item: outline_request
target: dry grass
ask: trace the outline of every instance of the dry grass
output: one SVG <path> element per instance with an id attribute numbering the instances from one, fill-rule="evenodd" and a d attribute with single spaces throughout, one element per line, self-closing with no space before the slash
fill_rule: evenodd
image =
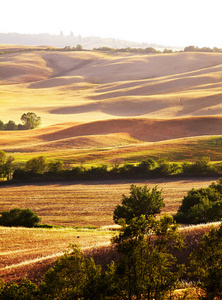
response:
<path id="1" fill-rule="evenodd" d="M 1 188 L 0 203 L 0 211 L 7 210 L 17 207 L 24 208 L 29 208 L 37 212 L 38 216 L 42 217 L 42 222 L 53 225 L 72 226 L 105 226 L 113 224 L 112 216 L 115 206 L 121 202 L 123 192 L 128 196 L 131 183 L 138 185 L 147 185 L 151 188 L 157 185 L 159 189 L 163 190 L 163 196 L 165 200 L 166 206 L 163 210 L 163 213 L 175 214 L 186 192 L 192 188 L 205 187 L 211 183 L 213 179 L 176 180 L 156 179 L 158 180 L 122 181 L 108 181 L 75 183 L 71 182 L 48 184 L 25 185 L 6 186 Z"/>
<path id="2" fill-rule="evenodd" d="M 162 156 L 166 148 L 174 151 L 175 140 L 163 144 L 163 140 L 222 134 L 221 127 L 222 104 L 221 99 L 222 75 L 222 55 L 210 53 L 184 53 L 157 55 L 108 55 L 90 52 L 69 52 L 42 52 L 4 54 L 0 55 L 0 94 L 1 120 L 6 123 L 10 120 L 20 123 L 20 117 L 24 112 L 33 111 L 42 117 L 42 127 L 36 130 L 23 132 L 0 132 L 0 150 L 14 151 L 17 156 L 24 155 L 24 161 L 31 155 L 46 154 L 50 157 L 70 158 L 78 161 L 106 159 L 109 151 L 109 159 L 134 156 L 140 151 L 140 157 L 157 149 Z M 131 182 L 140 185 L 148 184 L 151 188 L 156 185 L 163 190 L 166 206 L 162 212 L 175 213 L 188 189 L 208 186 L 212 179 L 196 180 L 167 180 L 123 181 L 72 183 L 20 185 L 1 187 L 0 210 L 7 210 L 15 207 L 30 208 L 42 218 L 42 223 L 70 226 L 113 226 L 112 215 L 116 204 L 120 203 L 122 193 L 128 194 Z M 67 243 L 77 243 L 82 247 L 95 247 L 109 242 L 112 233 L 92 230 L 79 232 L 72 230 L 6 228 L 0 227 L 1 250 L 0 254 L 1 260 L 0 274 L 6 281 L 13 280 L 18 281 L 24 276 L 37 282 L 44 272 L 67 247 Z M 109 251 L 107 247 L 99 247 L 98 254 Z M 9 44 L 0 49 L 13 49 Z M 187 147 L 179 141 L 182 150 Z M 221 160 L 217 152 L 216 160 Z M 185 145 L 191 141 L 184 140 Z"/>
<path id="3" fill-rule="evenodd" d="M 69 243 L 76 243 L 86 250 L 95 258 L 96 262 L 104 264 L 115 258 L 116 255 L 112 248 L 108 247 L 110 239 L 113 234 L 112 228 L 114 227 L 112 219 L 113 211 L 116 205 L 121 202 L 121 197 L 124 192 L 128 196 L 131 181 L 114 181 L 110 182 L 89 182 L 75 184 L 71 183 L 61 183 L 48 185 L 44 184 L 30 185 L 23 186 L 19 185 L 2 187 L 0 198 L 0 210 L 8 210 L 15 207 L 26 208 L 30 208 L 38 214 L 42 219 L 42 223 L 47 223 L 56 225 L 75 226 L 104 226 L 99 230 L 51 229 L 37 229 L 0 227 L 1 246 L 0 255 L 1 260 L 0 269 L 0 276 L 7 281 L 13 280 L 18 281 L 22 278 L 26 277 L 36 282 L 40 280 L 41 276 L 66 249 Z M 171 180 L 157 180 L 132 182 L 138 185 L 142 185 L 146 184 L 151 188 L 157 185 L 159 189 L 163 189 L 163 194 L 166 205 L 162 213 L 167 212 L 171 214 L 175 213 L 183 197 L 189 189 L 207 186 L 212 182 L 208 179 L 202 180 L 180 180 L 172 181 Z M 198 235 L 193 233 L 195 229 L 185 229 L 189 237 Z M 201 234 L 206 229 L 202 229 Z M 200 228 L 196 231 L 200 232 Z M 193 240 L 189 242 L 193 244 Z"/>
<path id="4" fill-rule="evenodd" d="M 17 156 L 21 152 L 25 154 L 43 152 L 49 155 L 54 151 L 61 158 L 66 156 L 65 152 L 78 149 L 109 148 L 121 153 L 123 146 L 137 146 L 138 151 L 145 146 L 145 142 L 160 142 L 173 139 L 222 134 L 222 104 L 221 100 L 222 74 L 222 55 L 214 53 L 183 53 L 152 55 L 123 54 L 117 55 L 109 55 L 93 52 L 51 52 L 42 51 L 25 53 L 2 54 L 0 58 L 1 75 L 0 80 L 0 92 L 1 120 L 6 123 L 9 119 L 19 123 L 22 114 L 26 111 L 33 111 L 42 117 L 42 128 L 28 132 L 0 132 L 0 149 L 7 151 L 13 151 Z M 5 49 L 12 47 L 6 44 Z M 125 151 L 134 151 L 129 148 Z"/>
<path id="5" fill-rule="evenodd" d="M 0 227 L 0 242 L 1 246 L 0 257 L 0 277 L 7 281 L 13 280 L 18 281 L 25 277 L 29 278 L 36 282 L 39 281 L 42 275 L 53 262 L 68 249 L 68 244 L 77 244 L 85 250 L 95 249 L 104 245 L 108 246 L 110 244 L 110 240 L 112 233 L 108 231 L 85 230 L 63 229 L 39 229 L 17 228 Z"/>

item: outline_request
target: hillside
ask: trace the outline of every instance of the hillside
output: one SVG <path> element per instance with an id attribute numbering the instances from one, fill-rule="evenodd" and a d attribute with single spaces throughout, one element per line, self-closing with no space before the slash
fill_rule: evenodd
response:
<path id="1" fill-rule="evenodd" d="M 190 52 L 152 55 L 124 54 L 107 54 L 90 51 L 73 52 L 49 51 L 42 51 L 0 54 L 0 92 L 1 120 L 6 123 L 9 119 L 19 123 L 21 115 L 25 112 L 32 111 L 42 117 L 42 127 L 33 131 L 0 132 L 0 148 L 6 151 L 22 152 L 45 151 L 64 149 L 76 149 L 114 147 L 134 145 L 142 145 L 148 142 L 157 142 L 181 138 L 222 135 L 222 102 L 221 98 L 222 84 L 222 54 Z"/>

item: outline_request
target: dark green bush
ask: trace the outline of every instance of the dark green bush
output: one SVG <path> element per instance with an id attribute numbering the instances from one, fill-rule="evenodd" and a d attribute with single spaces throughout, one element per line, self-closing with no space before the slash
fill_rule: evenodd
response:
<path id="1" fill-rule="evenodd" d="M 218 184 L 212 183 L 209 187 L 205 188 L 195 189 L 191 189 L 183 199 L 182 204 L 179 208 L 178 212 L 174 217 L 177 222 L 184 224 L 194 224 L 203 223 L 222 220 L 222 179 L 218 180 Z"/>
<path id="2" fill-rule="evenodd" d="M 113 217 L 114 223 L 118 223 L 120 219 L 125 219 L 126 223 L 130 222 L 134 217 L 138 217 L 141 215 L 145 215 L 146 217 L 150 215 L 154 215 L 158 214 L 165 205 L 161 194 L 162 190 L 157 190 L 157 186 L 150 190 L 147 186 L 141 187 L 135 185 L 131 185 L 130 190 L 130 196 L 128 197 L 124 195 L 122 197 L 122 205 L 117 205 L 114 211 Z"/>
<path id="3" fill-rule="evenodd" d="M 3 211 L 1 212 L 0 223 L 1 226 L 10 226 L 8 227 L 15 226 L 30 227 L 34 227 L 40 222 L 40 218 L 38 217 L 36 213 L 29 209 L 24 209 L 16 208 L 9 211 Z"/>
<path id="4" fill-rule="evenodd" d="M 17 284 L 13 282 L 6 283 L 2 283 L 0 286 L 0 299 L 5 300 L 30 300 L 39 299 L 38 296 L 38 289 L 35 285 L 35 284 L 28 280 L 25 279 L 24 278 L 20 284 Z"/>

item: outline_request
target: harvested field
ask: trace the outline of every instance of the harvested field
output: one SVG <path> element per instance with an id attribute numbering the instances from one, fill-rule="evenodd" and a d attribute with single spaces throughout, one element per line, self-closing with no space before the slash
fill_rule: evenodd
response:
<path id="1" fill-rule="evenodd" d="M 68 249 L 69 244 L 77 244 L 84 250 L 90 250 L 92 247 L 95 251 L 98 247 L 107 246 L 110 244 L 110 239 L 112 236 L 112 232 L 106 231 L 85 230 L 63 229 L 41 229 L 19 228 L 14 228 L 0 227 L 0 277 L 7 281 L 13 280 L 14 281 L 19 281 L 23 278 L 26 277 L 33 280 L 34 282 L 39 281 L 44 272 L 52 265 L 54 261 Z"/>
<path id="2" fill-rule="evenodd" d="M 172 214 L 176 212 L 185 193 L 192 188 L 207 187 L 212 181 L 212 179 L 180 180 L 159 180 L 139 181 L 135 182 L 129 181 L 122 181 L 70 183 L 45 184 L 27 185 L 1 186 L 0 204 L 0 210 L 8 210 L 16 207 L 25 208 L 30 208 L 38 214 L 42 219 L 42 223 L 70 226 L 91 226 L 102 227 L 99 229 L 42 229 L 14 228 L 0 227 L 0 277 L 7 281 L 13 280 L 18 281 L 25 277 L 37 282 L 41 279 L 41 277 L 53 263 L 67 249 L 68 243 L 77 244 L 94 256 L 97 262 L 101 264 L 107 263 L 115 258 L 115 252 L 108 247 L 111 238 L 115 232 L 108 230 L 114 228 L 112 219 L 113 211 L 116 205 L 121 202 L 122 193 L 129 194 L 129 188 L 132 183 L 139 185 L 147 185 L 151 188 L 157 185 L 162 191 L 166 205 L 162 212 Z M 196 240 L 195 236 L 201 237 L 199 234 L 192 236 L 192 231 L 198 227 L 194 226 L 187 229 L 183 229 L 191 246 Z M 205 226 L 199 226 L 198 232 L 203 234 Z M 188 256 L 190 248 L 183 254 Z"/>
<path id="3" fill-rule="evenodd" d="M 129 195 L 130 184 L 143 185 L 147 184 L 151 188 L 157 185 L 162 192 L 166 205 L 162 212 L 166 213 L 175 214 L 186 192 L 192 188 L 207 187 L 213 180 L 208 178 L 207 179 L 167 180 L 168 179 L 145 180 L 131 181 L 127 180 L 123 181 L 92 181 L 80 183 L 66 182 L 53 183 L 53 184 L 18 185 L 1 187 L 0 204 L 0 211 L 7 210 L 17 207 L 22 208 L 29 208 L 36 212 L 41 219 L 43 223 L 54 225 L 71 226 L 94 226 L 98 227 L 112 225 L 113 223 L 112 217 L 115 206 L 122 201 L 122 193 Z"/>

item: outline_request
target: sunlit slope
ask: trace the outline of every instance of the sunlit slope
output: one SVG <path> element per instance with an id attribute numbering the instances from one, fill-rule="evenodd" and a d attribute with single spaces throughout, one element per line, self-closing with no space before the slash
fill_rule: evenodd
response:
<path id="1" fill-rule="evenodd" d="M 51 151 L 61 149 L 69 149 L 115 147 L 146 142 L 156 142 L 170 140 L 179 138 L 201 136 L 222 135 L 222 117 L 215 117 L 195 117 L 191 118 L 165 119 L 127 118 L 123 119 L 109 120 L 78 124 L 66 123 L 62 124 L 29 131 L 16 131 L 8 133 L 7 131 L 0 131 L 1 148 L 7 151 L 31 152 L 42 151 Z"/>
<path id="2" fill-rule="evenodd" d="M 32 111 L 41 116 L 42 122 L 42 128 L 32 131 L 0 132 L 0 148 L 6 150 L 19 149 L 23 151 L 49 151 L 53 149 L 65 149 L 107 147 L 115 147 L 148 142 L 156 142 L 178 138 L 211 135 L 222 135 L 222 55 L 214 53 L 180 53 L 153 55 L 121 54 L 106 54 L 88 51 L 75 52 L 49 51 L 35 51 L 0 55 L 0 118 L 4 123 L 11 119 L 18 123 L 23 112 Z"/>

